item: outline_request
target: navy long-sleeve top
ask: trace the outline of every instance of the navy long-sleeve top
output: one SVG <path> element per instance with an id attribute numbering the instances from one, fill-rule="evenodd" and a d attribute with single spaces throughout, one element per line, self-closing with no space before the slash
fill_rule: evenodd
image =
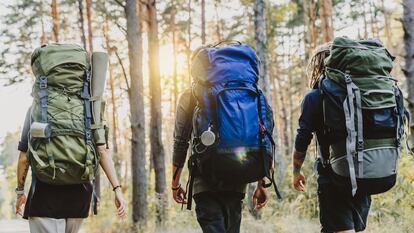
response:
<path id="1" fill-rule="evenodd" d="M 299 119 L 299 124 L 295 141 L 295 149 L 300 152 L 306 152 L 311 141 L 313 137 L 313 133 L 316 133 L 318 141 L 320 145 L 323 154 L 329 153 L 329 149 L 328 144 L 324 136 L 324 126 L 323 101 L 322 94 L 319 89 L 316 87 L 306 94 L 302 102 L 301 109 L 301 115 Z"/>

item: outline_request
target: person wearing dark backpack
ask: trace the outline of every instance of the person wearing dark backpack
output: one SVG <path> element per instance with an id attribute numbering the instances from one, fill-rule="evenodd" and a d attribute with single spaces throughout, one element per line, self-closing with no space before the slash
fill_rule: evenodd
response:
<path id="1" fill-rule="evenodd" d="M 104 89 L 106 66 L 106 53 L 93 53 L 92 58 L 92 69 L 89 60 L 89 56 L 85 50 L 79 46 L 70 44 L 52 44 L 42 46 L 33 52 L 31 62 L 33 72 L 36 77 L 32 94 L 34 99 L 31 107 L 27 112 L 23 129 L 18 147 L 20 151 L 17 170 L 16 207 L 16 213 L 29 220 L 30 233 L 75 233 L 79 231 L 83 219 L 87 217 L 94 192 L 92 184 L 98 166 L 100 165 L 111 183 L 115 196 L 115 205 L 121 218 L 126 215 L 126 207 L 119 181 L 116 175 L 114 165 L 105 146 L 107 135 L 102 118 L 104 109 L 101 97 Z M 27 197 L 25 191 L 25 182 L 30 166 L 32 173 L 32 180 L 30 189 Z M 96 201 L 93 209 L 96 214 Z"/>
<path id="2" fill-rule="evenodd" d="M 316 137 L 318 158 L 314 164 L 319 176 L 317 180 L 321 228 L 322 233 L 346 233 L 359 232 L 365 230 L 369 211 L 371 204 L 371 195 L 383 193 L 392 188 L 395 184 L 402 141 L 406 138 L 405 127 L 409 120 L 409 115 L 404 106 L 402 93 L 398 87 L 397 82 L 390 74 L 394 59 L 379 40 L 354 40 L 344 37 L 337 37 L 333 42 L 319 47 L 310 61 L 308 68 L 311 90 L 303 99 L 293 158 L 293 185 L 296 190 L 302 192 L 306 191 L 306 180 L 301 170 L 310 143 L 314 133 Z"/>
<path id="3" fill-rule="evenodd" d="M 253 50 L 246 45 L 238 43 L 222 46 L 208 46 L 202 47 L 194 52 L 191 71 L 194 80 L 193 87 L 182 94 L 178 102 L 174 133 L 173 168 L 172 190 L 174 200 L 178 203 L 187 205 L 187 209 L 191 209 L 192 200 L 194 197 L 197 219 L 204 233 L 236 233 L 240 232 L 242 205 L 247 183 L 257 182 L 257 187 L 253 195 L 253 201 L 257 209 L 263 208 L 267 203 L 269 197 L 264 179 L 266 177 L 273 181 L 272 171 L 273 157 L 273 139 L 271 135 L 273 128 L 273 117 L 272 112 L 260 90 L 257 86 L 258 72 L 258 60 Z M 189 147 L 191 148 L 190 157 L 188 163 L 190 175 L 186 191 L 180 184 L 180 178 Z"/>

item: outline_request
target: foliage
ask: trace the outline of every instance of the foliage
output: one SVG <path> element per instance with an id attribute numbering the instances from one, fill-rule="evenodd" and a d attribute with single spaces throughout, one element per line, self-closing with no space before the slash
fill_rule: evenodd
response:
<path id="1" fill-rule="evenodd" d="M 300 100 L 307 91 L 305 72 L 307 60 L 311 53 L 309 46 L 309 37 L 310 25 L 305 25 L 305 10 L 302 0 L 283 1 L 266 0 L 266 10 L 270 85 L 273 92 L 275 117 L 279 133 L 278 142 L 284 150 L 278 155 L 284 165 L 278 168 L 282 181 L 279 185 L 282 189 L 285 199 L 278 202 L 272 190 L 269 206 L 265 209 L 261 220 L 255 220 L 248 214 L 247 207 L 243 212 L 242 232 L 315 232 L 319 231 L 316 179 L 312 174 L 312 155 L 308 155 L 304 171 L 308 178 L 308 189 L 306 193 L 296 193 L 290 186 L 291 175 L 290 156 L 300 110 Z M 157 1 L 159 26 L 162 100 L 163 127 L 162 131 L 167 164 L 171 164 L 174 114 L 176 98 L 173 87 L 175 82 L 179 92 L 190 86 L 188 71 L 191 52 L 200 45 L 200 1 L 191 1 L 191 8 L 188 0 Z M 92 25 L 94 33 L 94 47 L 112 51 L 110 58 L 115 86 L 115 103 L 118 109 L 117 116 L 119 150 L 117 156 L 122 160 L 119 168 L 126 197 L 131 207 L 131 175 L 130 146 L 131 136 L 129 119 L 128 90 L 131 78 L 129 74 L 128 45 L 125 38 L 127 34 L 124 1 L 102 1 L 92 0 Z M 15 84 L 30 75 L 30 54 L 34 48 L 40 46 L 42 42 L 52 42 L 52 29 L 49 5 L 45 1 L 35 0 L 19 0 L 6 3 L 7 13 L 2 16 L 1 25 L 8 25 L 1 29 L 0 45 L 0 75 L 11 84 Z M 401 16 L 401 6 L 397 4 L 386 5 L 383 10 L 378 1 L 346 0 L 333 0 L 335 35 L 345 35 L 359 37 L 378 37 L 385 41 L 390 41 L 391 48 L 397 55 L 401 55 L 403 31 L 398 20 Z M 411 220 L 414 216 L 414 164 L 411 158 L 403 157 L 397 186 L 390 192 L 374 197 L 367 232 L 386 232 L 390 228 L 395 232 L 414 232 Z M 254 0 L 216 0 L 206 1 L 207 17 L 206 27 L 208 44 L 221 40 L 237 40 L 253 45 L 254 31 L 253 19 L 254 15 L 253 8 Z M 159 228 L 155 223 L 154 175 L 147 148 L 148 180 L 149 184 L 147 201 L 149 206 L 148 224 L 151 231 L 162 232 L 200 232 L 194 212 L 182 211 L 180 206 L 174 203 L 169 192 L 168 211 L 165 228 Z M 113 194 L 108 183 L 104 181 L 99 215 L 89 217 L 84 226 L 85 232 L 128 232 L 131 221 L 131 208 L 128 219 L 117 220 L 113 202 Z M 18 133 L 10 133 L 5 138 L 0 155 L 0 163 L 6 167 L 5 172 L 8 181 L 7 190 L 1 190 L 0 203 L 3 207 L 2 216 L 9 217 L 13 216 L 11 209 L 14 200 L 16 147 L 18 139 Z M 80 43 L 78 2 L 74 0 L 61 0 L 59 3 L 61 42 Z M 143 45 L 144 50 L 143 59 L 144 87 L 142 91 L 146 108 L 149 104 L 151 98 L 148 88 L 147 48 L 148 42 L 146 38 L 147 29 L 144 25 Z M 321 43 L 321 32 L 318 8 L 319 1 L 315 0 L 315 13 L 316 45 Z M 175 29 L 176 36 L 176 63 L 171 62 L 172 33 Z M 108 23 L 109 49 L 105 44 L 101 26 Z M 389 17 L 392 39 L 385 34 L 385 16 Z M 395 77 L 402 79 L 402 74 L 399 69 L 401 56 L 396 59 Z M 167 165 L 167 181 L 171 180 L 171 167 Z M 174 81 L 173 64 L 177 69 L 177 82 Z M 114 107 L 108 103 L 108 116 Z M 140 12 L 140 16 L 145 24 L 146 16 Z M 107 117 L 109 125 L 113 123 L 111 118 Z M 148 120 L 144 128 L 149 131 Z M 186 169 L 182 181 L 186 181 Z M 171 23 L 175 13 L 175 24 Z M 149 118 L 148 110 L 145 117 Z"/>
<path id="2" fill-rule="evenodd" d="M 17 131 L 13 133 L 7 133 L 1 145 L 0 158 L 0 166 L 7 167 L 11 165 L 16 161 L 18 157 L 16 149 L 20 138 L 20 133 L 21 132 Z"/>

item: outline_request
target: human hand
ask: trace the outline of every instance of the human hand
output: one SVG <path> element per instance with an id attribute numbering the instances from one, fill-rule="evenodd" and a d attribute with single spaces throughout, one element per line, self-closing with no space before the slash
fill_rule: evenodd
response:
<path id="1" fill-rule="evenodd" d="M 115 188 L 115 205 L 117 209 L 118 213 L 117 213 L 119 217 L 123 218 L 125 217 L 127 212 L 126 210 L 126 206 L 125 201 L 123 197 L 123 195 L 121 191 L 121 188 L 117 188 L 116 190 Z"/>
<path id="2" fill-rule="evenodd" d="M 17 194 L 16 206 L 15 213 L 21 216 L 23 216 L 23 207 L 25 204 L 27 200 L 27 198 L 25 194 L 19 194 L 18 196 Z"/>
<path id="3" fill-rule="evenodd" d="M 173 198 L 177 203 L 182 204 L 187 204 L 186 196 L 186 192 L 184 190 L 181 186 L 180 184 L 174 186 L 174 183 L 172 186 L 173 196 Z"/>
<path id="4" fill-rule="evenodd" d="M 297 191 L 304 192 L 306 191 L 306 179 L 304 175 L 300 172 L 296 173 L 293 173 L 293 180 L 292 182 L 293 186 Z"/>
<path id="5" fill-rule="evenodd" d="M 254 205 L 256 209 L 261 209 L 266 206 L 267 203 L 269 199 L 269 195 L 267 189 L 263 187 L 263 182 L 261 181 L 260 180 L 253 195 L 252 200 Z"/>

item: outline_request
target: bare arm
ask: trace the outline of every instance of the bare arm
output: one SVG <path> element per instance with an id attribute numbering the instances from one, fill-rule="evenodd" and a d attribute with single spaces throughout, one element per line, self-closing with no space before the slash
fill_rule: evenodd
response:
<path id="1" fill-rule="evenodd" d="M 256 209 L 261 209 L 266 206 L 267 203 L 269 199 L 269 195 L 267 189 L 264 187 L 265 183 L 264 177 L 263 179 L 258 181 L 257 184 L 256 189 L 253 194 L 252 200 L 254 205 Z"/>
<path id="2" fill-rule="evenodd" d="M 17 196 L 15 209 L 15 213 L 21 215 L 22 217 L 23 213 L 23 206 L 26 202 L 26 196 L 24 192 L 25 181 L 28 173 L 29 165 L 25 152 L 20 152 L 18 161 L 17 170 L 17 191 L 24 191 L 16 195 Z"/>
<path id="3" fill-rule="evenodd" d="M 173 198 L 177 203 L 186 204 L 186 194 L 183 188 L 180 183 L 180 178 L 182 170 L 183 169 L 178 167 L 174 165 L 173 166 L 173 175 L 172 182 L 171 186 L 173 191 Z"/>
<path id="4" fill-rule="evenodd" d="M 19 155 L 18 163 L 17 168 L 17 189 L 20 190 L 24 190 L 25 183 L 29 167 L 29 164 L 25 152 L 20 152 Z"/>
<path id="5" fill-rule="evenodd" d="M 120 185 L 118 178 L 116 174 L 114 164 L 111 157 L 107 151 L 107 150 L 105 147 L 105 145 L 101 145 L 97 147 L 99 155 L 100 155 L 100 164 L 103 170 L 112 186 L 114 188 Z"/>
<path id="6" fill-rule="evenodd" d="M 305 176 L 301 173 L 301 168 L 304 162 L 306 156 L 306 152 L 300 152 L 296 150 L 295 150 L 293 154 L 293 178 L 292 182 L 293 186 L 297 191 L 301 191 L 302 192 L 306 191 L 306 180 Z"/>
<path id="7" fill-rule="evenodd" d="M 101 145 L 97 147 L 100 158 L 100 164 L 109 181 L 114 189 L 115 195 L 115 205 L 118 211 L 118 215 L 122 218 L 126 216 L 127 211 L 126 210 L 126 205 L 121 191 L 121 187 L 117 176 L 115 171 L 115 167 L 111 157 L 107 151 L 105 145 Z"/>

